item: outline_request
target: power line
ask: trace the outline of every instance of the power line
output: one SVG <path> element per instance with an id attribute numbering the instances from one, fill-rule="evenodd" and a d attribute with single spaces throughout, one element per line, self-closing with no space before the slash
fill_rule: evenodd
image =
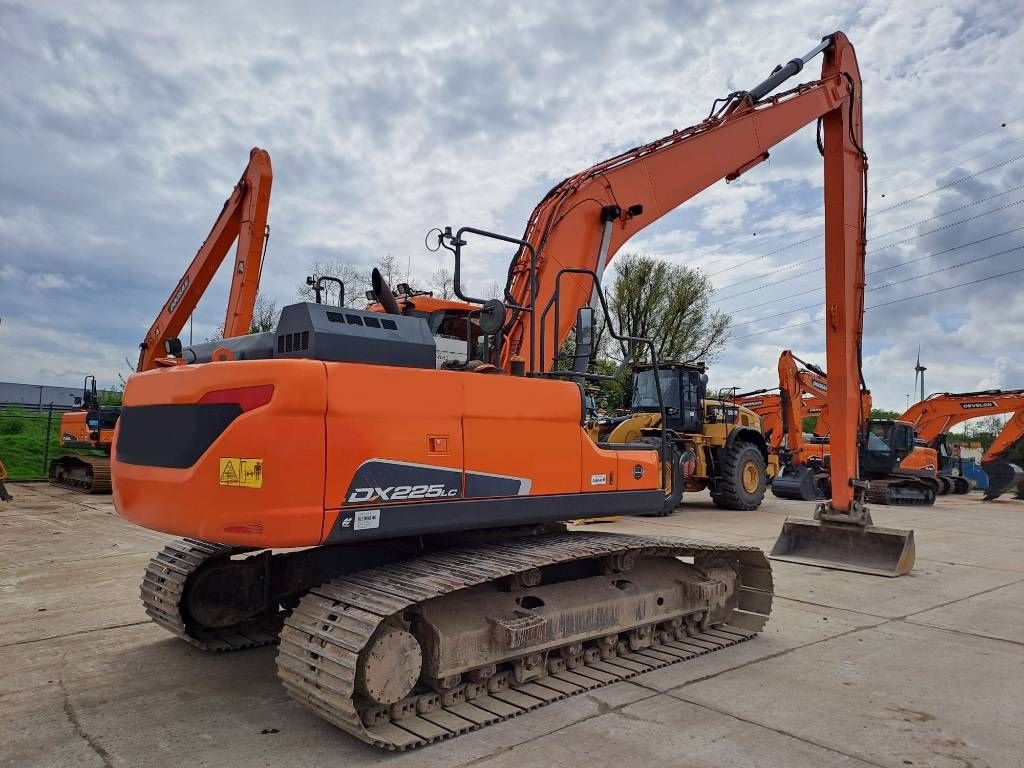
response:
<path id="1" fill-rule="evenodd" d="M 1023 230 L 1024 226 L 1019 226 L 1003 232 L 998 233 L 922 256 L 916 258 L 866 272 L 866 277 L 893 269 L 904 267 L 921 261 L 1004 236 Z M 737 314 L 752 309 L 756 309 L 774 303 L 801 296 L 824 289 L 824 285 L 813 288 L 744 307 L 733 311 Z M 825 270 L 823 265 L 816 269 L 802 274 L 802 276 Z"/>
<path id="2" fill-rule="evenodd" d="M 1024 267 L 995 275 L 964 282 L 943 288 L 866 307 L 865 312 L 870 310 L 945 292 L 959 288 L 984 282 L 990 280 L 1024 272 Z M 819 322 L 819 320 L 813 319 L 811 320 L 763 330 L 757 333 L 734 337 L 732 341 L 738 341 L 777 331 L 804 326 Z"/>
<path id="3" fill-rule="evenodd" d="M 1020 199 L 1004 205 L 969 217 L 966 217 L 925 232 L 919 233 L 911 237 L 869 250 L 865 253 L 869 255 L 883 251 L 941 231 L 990 215 L 1024 203 L 1024 199 Z"/>
<path id="4" fill-rule="evenodd" d="M 921 279 L 943 272 L 984 261 L 1024 249 L 1024 244 L 994 253 L 948 266 L 910 277 L 877 285 L 865 286 L 865 293 L 885 289 L 901 284 Z M 740 325 L 747 325 L 823 306 L 821 301 L 812 304 L 738 323 Z M 823 290 L 822 286 L 811 292 Z"/>
<path id="5" fill-rule="evenodd" d="M 944 225 L 883 246 L 866 251 L 866 255 L 871 255 L 901 245 L 908 243 L 926 236 L 964 224 L 1024 203 L 1024 198 L 997 208 L 957 220 Z M 711 300 L 712 304 L 724 301 L 796 279 L 824 269 L 820 268 L 804 272 L 799 275 L 774 281 L 722 297 Z M 723 290 L 798 266 L 818 261 L 822 256 L 816 254 L 815 256 L 777 268 L 769 272 L 733 283 L 718 290 Z M 926 219 L 915 223 L 919 224 L 930 220 Z"/>
<path id="6" fill-rule="evenodd" d="M 909 228 L 938 219 L 944 216 L 964 210 L 984 203 L 1010 193 L 1024 189 L 1024 184 L 1019 184 L 1015 186 L 986 197 L 942 212 L 929 217 L 879 234 L 873 235 L 868 239 L 879 239 Z"/>
<path id="7" fill-rule="evenodd" d="M 877 211 L 872 215 L 877 216 L 898 208 L 932 194 L 955 186 L 983 174 L 1000 168 L 1024 158 L 1024 154 L 1020 154 L 1004 160 L 998 163 L 974 173 L 969 174 L 935 188 L 919 195 L 907 199 L 879 211 Z"/>
<path id="8" fill-rule="evenodd" d="M 967 175 L 887 207 L 870 215 L 872 220 L 877 217 L 974 178 L 981 176 L 1024 158 L 1024 153 L 1010 158 L 989 167 Z M 747 265 L 797 246 L 802 245 L 822 237 L 824 233 L 822 227 L 822 231 L 811 237 L 799 241 L 795 241 L 769 252 L 760 253 L 735 265 L 707 274 L 708 278 L 739 269 Z M 821 227 L 821 224 L 812 224 L 792 231 L 788 234 L 798 233 Z M 722 290 L 765 275 L 759 275 L 715 289 Z M 802 215 L 812 210 L 816 210 L 821 206 L 814 207 L 795 215 Z M 788 267 L 781 267 L 766 274 L 770 274 Z M 782 237 L 781 233 L 771 237 Z M 727 245 L 738 240 L 726 242 Z M 951 167 L 957 167 L 960 163 Z M 934 217 L 921 221 L 927 221 Z"/>
<path id="9" fill-rule="evenodd" d="M 1024 272 L 1024 267 L 1017 269 L 975 280 L 961 283 L 951 286 L 926 292 L 909 297 L 897 299 L 866 307 L 865 310 L 875 309 L 919 298 L 930 296 L 949 291 L 954 289 L 976 284 L 990 280 Z"/>
<path id="10" fill-rule="evenodd" d="M 868 276 L 909 265 L 936 256 L 955 251 L 968 246 L 974 245 L 1011 234 L 1019 231 L 1024 230 L 1024 225 L 1002 232 L 986 236 L 962 245 L 952 247 L 916 258 L 873 270 L 866 273 L 866 276 Z"/>
<path id="11" fill-rule="evenodd" d="M 1002 143 L 959 161 L 953 165 L 935 173 L 936 176 L 949 171 L 1005 147 L 1023 141 L 1024 137 L 1018 137 Z M 909 187 L 913 186 L 923 180 L 923 177 L 913 181 L 909 182 L 901 186 L 880 194 L 879 199 L 885 198 L 889 194 L 893 194 Z"/>
<path id="12" fill-rule="evenodd" d="M 941 156 L 972 142 L 977 139 L 1007 127 L 1024 119 L 1024 115 L 1022 115 L 1002 123 L 994 127 L 983 131 L 950 147 L 932 155 L 920 161 L 916 161 L 914 165 L 923 165 Z M 874 185 L 879 185 L 893 177 L 901 174 L 913 166 L 908 166 L 896 171 L 874 181 Z"/>
<path id="13" fill-rule="evenodd" d="M 995 128 L 989 129 L 978 134 L 960 143 L 929 157 L 922 161 L 915 162 L 914 166 L 920 166 L 942 155 L 967 144 L 976 139 L 1017 122 L 1024 120 L 1024 115 L 1018 117 L 1001 124 Z M 970 157 L 959 161 L 953 165 L 936 172 L 934 175 L 937 176 L 964 164 L 1014 143 L 1024 140 L 1024 137 L 1019 137 L 1002 143 Z M 733 269 L 735 269 L 764 257 L 780 252 L 794 246 L 803 243 L 794 243 L 794 244 L 780 248 L 772 252 L 759 255 L 750 260 L 708 275 L 709 278 Z M 916 181 L 910 182 L 894 189 L 881 194 L 879 199 L 886 197 L 887 194 L 892 194 L 915 184 L 924 179 L 917 179 Z M 894 173 L 872 182 L 874 186 L 909 170 L 911 166 L 908 166 Z M 779 233 L 768 237 L 774 239 L 797 232 L 806 231 L 817 225 L 809 225 L 787 233 Z M 816 203 L 815 205 L 802 210 L 794 215 L 801 216 L 807 213 L 817 210 L 821 207 L 821 203 Z M 747 236 L 742 236 L 728 241 L 719 247 L 724 247 L 747 240 Z M 891 207 L 878 212 L 872 215 L 879 215 L 884 212 L 892 209 Z M 913 199 L 920 199 L 928 194 L 932 194 L 937 189 Z M 986 170 L 992 170 L 996 167 L 1001 167 L 1000 165 Z"/>

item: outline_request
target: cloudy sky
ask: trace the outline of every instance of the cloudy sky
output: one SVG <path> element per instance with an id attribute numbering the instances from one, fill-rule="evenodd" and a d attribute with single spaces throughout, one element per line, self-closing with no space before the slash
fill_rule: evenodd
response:
<path id="1" fill-rule="evenodd" d="M 270 243 L 261 289 L 281 305 L 292 301 L 311 263 L 332 260 L 367 266 L 389 252 L 411 267 L 412 282 L 424 283 L 443 260 L 422 246 L 430 227 L 465 224 L 519 235 L 534 204 L 554 182 L 605 157 L 703 119 L 714 97 L 758 83 L 777 64 L 807 51 L 823 35 L 842 28 L 857 47 L 865 85 L 864 106 L 871 181 L 865 375 L 879 405 L 903 410 L 919 343 L 931 391 L 1024 386 L 1024 139 L 1024 86 L 1017 72 L 1024 43 L 1019 2 L 812 2 L 264 3 L 0 3 L 0 380 L 73 385 L 93 371 L 104 385 L 114 382 L 202 240 L 255 145 L 270 150 L 275 170 Z M 780 348 L 823 363 L 820 161 L 811 127 L 775 149 L 770 160 L 731 185 L 720 184 L 640 234 L 629 247 L 706 270 L 716 286 L 716 306 L 734 313 L 733 340 L 713 366 L 713 385 L 772 386 Z M 474 250 L 468 287 L 481 287 L 504 275 L 508 252 Z M 217 280 L 194 318 L 198 341 L 222 321 L 227 283 Z M 813 80 L 818 60 L 802 76 Z"/>

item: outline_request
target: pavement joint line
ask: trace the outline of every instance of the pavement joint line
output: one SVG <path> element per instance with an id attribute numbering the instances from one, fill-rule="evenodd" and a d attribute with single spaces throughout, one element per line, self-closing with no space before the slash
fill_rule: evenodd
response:
<path id="1" fill-rule="evenodd" d="M 515 744 L 506 746 L 485 755 L 481 755 L 466 762 L 456 764 L 454 768 L 468 768 L 491 760 L 496 757 L 510 752 L 544 738 L 555 735 L 575 726 L 609 714 L 617 714 L 621 710 L 629 706 L 655 698 L 664 694 L 660 692 L 652 692 L 651 695 L 617 705 L 609 705 L 589 695 L 585 694 L 578 697 L 571 697 L 565 701 L 575 698 L 589 698 L 598 704 L 598 711 L 548 732 L 536 735 Z M 644 686 L 636 684 L 633 679 L 619 681 L 608 687 L 609 689 L 620 685 L 634 685 L 645 690 L 652 690 Z"/>
<path id="2" fill-rule="evenodd" d="M 945 607 L 996 591 L 1003 588 L 1016 585 L 1024 582 L 1024 576 L 1013 581 L 986 589 L 975 593 L 927 608 L 892 618 L 906 621 L 912 617 L 933 610 Z"/>
<path id="3" fill-rule="evenodd" d="M 936 563 L 961 567 L 966 567 L 975 568 L 1003 573 L 1021 573 L 1021 571 L 1016 569 L 971 563 L 943 560 L 924 558 L 920 558 L 917 562 L 928 563 Z"/>
<path id="4" fill-rule="evenodd" d="M 692 685 L 713 679 L 727 673 L 743 669 L 765 661 L 770 661 L 819 644 L 844 637 L 851 634 L 869 629 L 875 629 L 889 623 L 889 620 L 883 620 L 878 623 L 859 626 L 854 627 L 838 634 L 812 641 L 788 648 L 738 664 L 732 667 L 698 677 L 662 691 L 671 695 L 675 692 Z M 657 690 L 638 681 L 634 678 L 630 681 L 648 690 Z"/>
<path id="5" fill-rule="evenodd" d="M 964 535 L 1004 539 L 1006 538 L 1024 540 L 1024 536 L 1010 533 L 1005 534 L 981 532 L 973 529 L 972 530 L 954 529 L 942 527 L 933 527 L 925 525 L 921 525 L 911 520 L 907 525 L 917 529 L 929 531 L 936 531 Z"/>
<path id="6" fill-rule="evenodd" d="M 943 603 L 932 606 L 910 613 L 898 616 L 883 616 L 852 608 L 838 606 L 831 604 L 817 603 L 812 601 L 778 593 L 773 594 L 773 599 L 781 599 L 812 606 L 844 611 L 881 619 L 885 622 L 896 621 L 906 621 L 912 617 L 933 610 L 949 606 L 962 601 L 971 599 L 1005 587 L 1013 586 L 1024 582 L 1024 576 L 1012 581 L 1002 584 Z M 1008 571 L 999 571 L 1007 573 L 1017 573 Z"/>
<path id="7" fill-rule="evenodd" d="M 57 559 L 30 561 L 11 565 L 0 568 L 0 574 L 21 568 L 32 568 L 45 565 L 88 562 L 94 560 L 108 559 L 127 556 L 144 555 L 152 556 L 155 550 L 149 549 L 137 551 L 129 551 L 76 558 L 64 559 Z"/>
<path id="8" fill-rule="evenodd" d="M 704 703 L 685 698 L 670 691 L 668 695 L 678 700 L 737 720 L 746 724 L 765 729 L 777 734 L 841 756 L 850 759 L 854 760 L 874 768 L 891 768 L 885 764 L 876 762 L 860 755 L 849 753 L 824 743 L 805 737 L 800 736 L 786 730 L 740 716 L 736 714 Z"/>
<path id="9" fill-rule="evenodd" d="M 1012 645 L 1024 647 L 1024 642 L 984 634 L 932 624 L 920 621 L 906 620 L 901 620 L 901 622 L 910 625 L 929 629 L 933 629 L 969 637 L 1011 644 Z"/>
<path id="10" fill-rule="evenodd" d="M 0 644 L 0 649 L 54 640 L 58 640 L 70 637 L 97 632 L 119 629 L 148 624 L 152 623 L 150 619 L 137 621 L 120 624 L 103 626 L 39 638 L 26 639 L 4 644 Z"/>
<path id="11" fill-rule="evenodd" d="M 114 764 L 109 753 L 85 730 L 71 703 L 69 694 L 63 679 L 63 669 L 66 658 L 66 652 L 61 658 L 61 673 L 58 678 L 58 683 L 62 696 L 62 708 L 76 736 L 83 740 L 86 744 L 101 760 L 106 768 L 114 768 Z"/>
<path id="12" fill-rule="evenodd" d="M 865 611 L 852 608 L 839 607 L 831 604 L 818 603 L 808 600 L 775 593 L 772 600 L 785 600 L 803 605 L 851 613 L 867 617 L 879 619 L 883 622 L 891 621 L 895 618 L 871 613 Z"/>

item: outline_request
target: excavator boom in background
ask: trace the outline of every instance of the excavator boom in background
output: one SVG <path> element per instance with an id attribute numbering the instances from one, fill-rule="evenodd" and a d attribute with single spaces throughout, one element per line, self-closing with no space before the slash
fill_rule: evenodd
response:
<path id="1" fill-rule="evenodd" d="M 203 244 L 163 305 L 140 346 L 140 354 L 136 370 L 140 372 L 156 367 L 159 358 L 172 352 L 180 353 L 179 334 L 235 241 L 237 246 L 223 333 L 225 339 L 249 334 L 264 252 L 272 174 L 269 155 L 263 150 L 253 148 L 248 164 Z M 86 452 L 59 456 L 50 462 L 49 479 L 52 484 L 85 493 L 102 494 L 111 492 L 109 454 L 121 408 L 114 405 L 101 405 L 94 375 L 86 376 L 80 408 L 61 416 L 61 442 L 65 449 Z M 167 347 L 172 340 L 177 347 Z"/>
<path id="2" fill-rule="evenodd" d="M 437 243 L 453 252 L 455 292 L 468 306 L 427 308 L 432 303 L 403 290 L 401 303 L 376 269 L 372 281 L 377 306 L 366 311 L 304 302 L 284 307 L 275 331 L 224 341 L 208 355 L 175 353 L 180 344 L 166 337 L 168 355 L 128 381 L 113 454 L 114 500 L 118 513 L 142 526 L 187 538 L 168 545 L 147 567 L 141 596 L 152 619 L 200 649 L 223 650 L 278 642 L 277 673 L 289 693 L 320 716 L 369 744 L 400 750 L 460 734 L 587 688 L 573 680 L 604 684 L 747 639 L 762 629 L 772 605 L 772 571 L 759 547 L 651 537 L 566 532 L 559 521 L 612 514 L 651 514 L 665 505 L 662 467 L 671 455 L 665 429 L 656 443 L 596 443 L 586 431 L 585 387 L 597 374 L 560 365 L 561 344 L 575 326 L 577 360 L 587 359 L 595 308 L 603 312 L 610 335 L 646 353 L 663 425 L 668 412 L 653 342 L 616 334 L 599 282 L 604 268 L 623 241 L 720 179 L 733 179 L 766 159 L 770 147 L 821 117 L 824 123 L 828 365 L 852 384 L 829 402 L 837 425 L 833 448 L 834 496 L 823 535 L 843 523 L 862 539 L 888 535 L 868 529 L 857 485 L 857 418 L 863 275 L 863 151 L 860 146 L 860 82 L 850 41 L 837 32 L 751 90 L 731 94 L 702 123 L 611 159 L 557 185 L 535 210 L 522 239 L 466 227 L 441 230 Z M 503 301 L 472 299 L 461 292 L 460 264 L 469 239 L 490 238 L 514 247 Z M 464 333 L 466 357 L 440 364 L 436 312 L 454 312 L 448 334 Z M 768 95 L 819 53 L 825 54 L 821 78 L 776 95 Z"/>
<path id="3" fill-rule="evenodd" d="M 1024 469 L 1008 460 L 1011 452 L 1024 437 L 1024 389 L 1012 390 L 989 390 L 961 393 L 936 393 L 911 406 L 900 418 L 913 424 L 921 439 L 938 452 L 944 474 L 952 474 L 954 461 L 945 438 L 955 426 L 971 419 L 986 416 L 1011 414 L 1011 417 L 982 458 L 981 464 L 990 481 L 983 497 L 987 500 L 993 500 L 1010 488 L 1024 481 Z"/>
<path id="4" fill-rule="evenodd" d="M 777 497 L 808 501 L 830 497 L 830 435 L 806 435 L 803 429 L 804 418 L 813 415 L 826 424 L 830 418 L 828 406 L 828 377 L 824 370 L 799 358 L 789 350 L 783 350 L 778 361 L 779 380 L 778 395 L 768 396 L 768 389 L 733 396 L 737 403 L 754 402 L 756 410 L 766 414 L 774 428 L 770 438 L 770 447 L 779 455 L 782 471 L 773 479 L 772 490 Z M 912 427 L 904 422 L 869 418 L 872 408 L 871 393 L 865 389 L 860 392 L 866 439 L 860 446 L 860 460 L 863 476 L 871 481 L 867 493 L 868 501 L 881 504 L 932 504 L 943 487 L 937 477 L 938 455 L 933 449 L 915 444 Z"/>

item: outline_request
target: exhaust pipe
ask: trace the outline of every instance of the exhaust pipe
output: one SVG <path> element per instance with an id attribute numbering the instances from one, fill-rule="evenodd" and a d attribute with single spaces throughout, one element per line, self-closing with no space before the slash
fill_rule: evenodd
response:
<path id="1" fill-rule="evenodd" d="M 988 476 L 988 486 L 983 496 L 983 500 L 988 501 L 995 499 L 1014 486 L 1024 483 L 1024 469 L 1013 463 L 1001 459 L 982 463 L 982 468 Z"/>
<path id="2" fill-rule="evenodd" d="M 377 300 L 388 314 L 400 315 L 401 311 L 396 301 L 389 285 L 380 273 L 379 269 L 375 267 L 372 271 L 371 276 L 371 286 L 373 293 Z"/>

